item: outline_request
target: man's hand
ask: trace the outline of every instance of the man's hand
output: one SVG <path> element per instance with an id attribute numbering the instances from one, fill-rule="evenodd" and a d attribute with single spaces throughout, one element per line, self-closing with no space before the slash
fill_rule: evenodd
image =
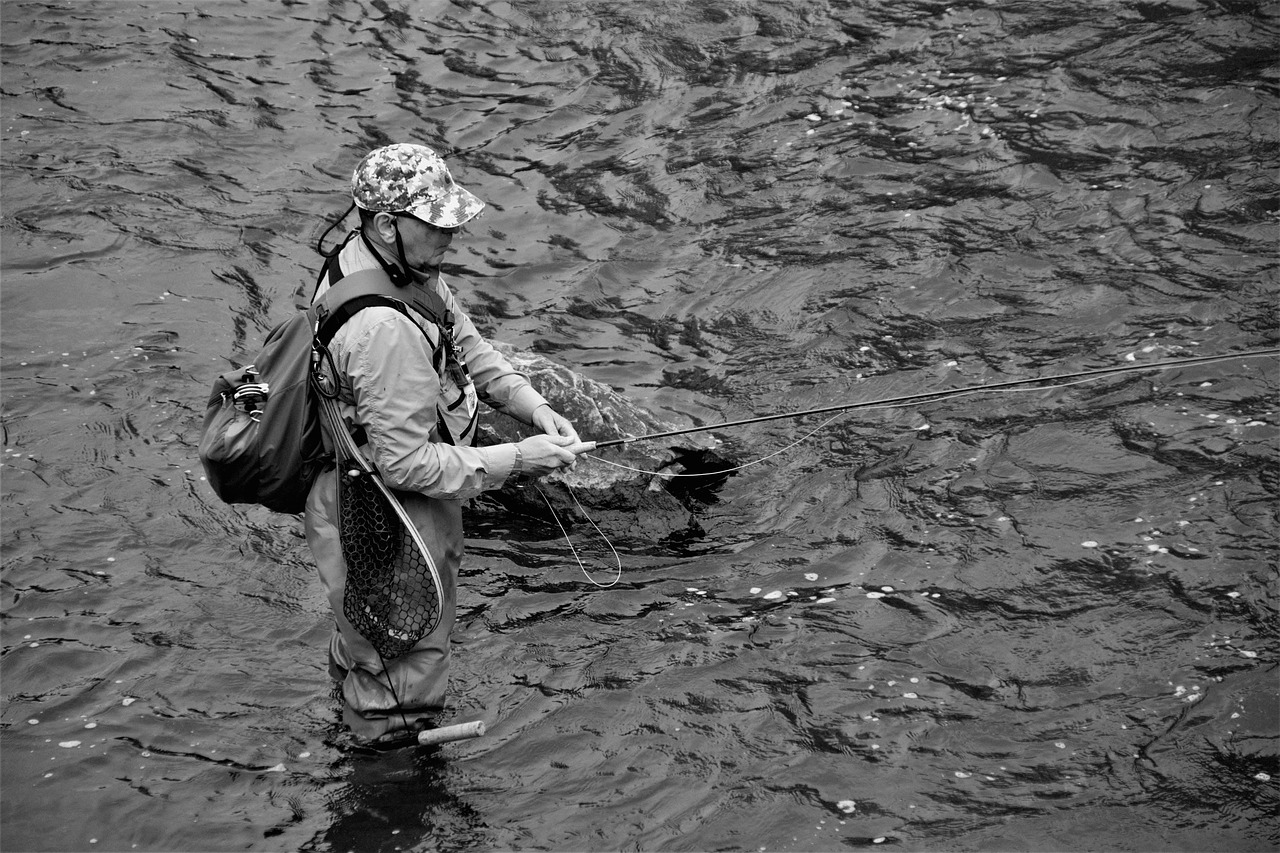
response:
<path id="1" fill-rule="evenodd" d="M 547 435 L 536 435 L 522 440 L 517 445 L 523 459 L 520 472 L 537 478 L 558 469 L 574 466 L 578 455 L 595 449 L 597 443 L 577 441 L 576 432 L 572 438 Z"/>
<path id="2" fill-rule="evenodd" d="M 580 439 L 572 424 L 549 405 L 544 404 L 538 407 L 532 414 L 532 425 L 547 435 L 570 439 L 572 443 L 578 443 Z"/>

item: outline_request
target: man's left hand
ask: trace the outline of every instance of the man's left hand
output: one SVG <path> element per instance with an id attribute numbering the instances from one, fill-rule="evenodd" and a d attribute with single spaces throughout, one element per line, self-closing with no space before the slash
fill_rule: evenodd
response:
<path id="1" fill-rule="evenodd" d="M 532 416 L 532 425 L 547 435 L 568 438 L 575 444 L 580 442 L 579 436 L 571 423 L 548 405 L 542 405 L 535 410 Z"/>

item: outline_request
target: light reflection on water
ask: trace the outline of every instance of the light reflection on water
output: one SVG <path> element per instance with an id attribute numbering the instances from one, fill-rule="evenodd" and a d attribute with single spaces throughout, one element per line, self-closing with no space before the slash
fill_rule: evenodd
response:
<path id="1" fill-rule="evenodd" d="M 450 149 L 460 179 L 492 204 L 450 257 L 462 300 L 493 336 L 562 361 L 676 423 L 701 423 L 1007 379 L 1266 346 L 1275 342 L 1274 16 L 1249 4 L 431 3 L 413 7 L 337 2 L 202 6 L 32 3 L 4 9 L 3 231 L 4 838 L 22 849 L 836 849 L 892 843 L 910 849 L 1271 849 L 1275 844 L 1276 377 L 1273 361 L 1236 362 L 844 416 L 777 458 L 738 471 L 689 519 L 610 507 L 598 520 L 624 558 L 623 580 L 605 592 L 587 584 L 555 526 L 481 505 L 472 514 L 454 678 L 457 717 L 486 719 L 490 735 L 434 754 L 368 758 L 336 749 L 337 711 L 323 666 L 327 615 L 296 520 L 219 504 L 201 480 L 194 445 L 210 376 L 250 350 L 311 286 L 314 238 L 341 208 L 344 177 L 365 148 L 407 138 Z M 817 424 L 811 418 L 720 434 L 726 456 L 750 462 L 787 446 Z M 597 578 L 609 577 L 607 548 L 581 523 L 571 536 Z"/>

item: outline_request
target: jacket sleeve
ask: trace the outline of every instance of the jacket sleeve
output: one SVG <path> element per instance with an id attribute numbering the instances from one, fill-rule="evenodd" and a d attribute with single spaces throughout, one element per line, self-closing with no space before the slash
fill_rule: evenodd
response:
<path id="1" fill-rule="evenodd" d="M 465 499 L 502 486 L 515 464 L 515 449 L 512 443 L 483 448 L 455 446 L 432 440 L 441 385 L 433 367 L 431 343 L 416 324 L 392 308 L 367 308 L 344 326 L 345 373 L 354 397 L 355 421 L 364 427 L 371 449 L 373 462 L 389 487 L 443 499 Z"/>
<path id="2" fill-rule="evenodd" d="M 492 347 L 480 334 L 467 314 L 461 310 L 449 289 L 441 287 L 446 306 L 455 318 L 454 334 L 480 398 L 491 407 L 526 424 L 531 424 L 534 410 L 543 405 L 550 405 L 525 376 L 514 369 L 504 356 Z"/>

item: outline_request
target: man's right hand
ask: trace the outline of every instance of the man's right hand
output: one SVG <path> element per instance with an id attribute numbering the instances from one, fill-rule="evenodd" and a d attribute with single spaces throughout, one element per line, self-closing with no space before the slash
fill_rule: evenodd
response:
<path id="1" fill-rule="evenodd" d="M 523 459 L 520 473 L 535 477 L 539 477 L 559 469 L 573 466 L 578 455 L 595 449 L 596 443 L 575 441 L 569 437 L 544 435 L 530 436 L 517 443 Z"/>

